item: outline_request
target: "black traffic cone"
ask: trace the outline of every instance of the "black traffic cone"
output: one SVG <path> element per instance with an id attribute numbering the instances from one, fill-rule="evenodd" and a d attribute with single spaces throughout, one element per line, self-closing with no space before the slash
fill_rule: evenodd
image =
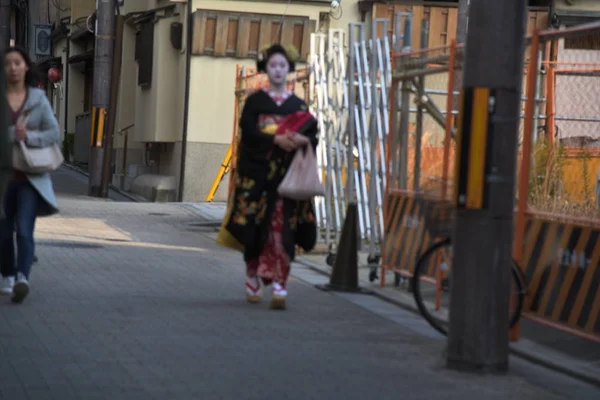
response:
<path id="1" fill-rule="evenodd" d="M 346 215 L 340 240 L 337 247 L 337 251 L 329 284 L 316 286 L 322 290 L 363 293 L 367 294 L 372 292 L 359 286 L 358 271 L 358 212 L 356 203 L 350 203 L 347 208 Z"/>

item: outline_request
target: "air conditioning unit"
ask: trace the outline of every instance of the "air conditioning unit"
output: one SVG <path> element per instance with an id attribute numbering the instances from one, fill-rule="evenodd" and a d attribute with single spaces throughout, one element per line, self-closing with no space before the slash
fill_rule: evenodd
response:
<path id="1" fill-rule="evenodd" d="M 52 56 L 52 25 L 44 24 L 35 24 L 35 33 L 34 40 L 35 56 Z"/>

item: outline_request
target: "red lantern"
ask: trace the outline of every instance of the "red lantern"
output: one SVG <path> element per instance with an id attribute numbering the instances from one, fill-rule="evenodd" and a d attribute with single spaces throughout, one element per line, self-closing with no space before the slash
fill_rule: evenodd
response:
<path id="1" fill-rule="evenodd" d="M 60 69 L 56 68 L 50 68 L 48 71 L 48 78 L 49 78 L 51 82 L 55 83 L 61 80 L 62 78 L 61 72 Z"/>

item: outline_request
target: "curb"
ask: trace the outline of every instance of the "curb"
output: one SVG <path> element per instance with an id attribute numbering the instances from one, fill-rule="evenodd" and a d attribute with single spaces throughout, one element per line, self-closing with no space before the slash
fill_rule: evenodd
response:
<path id="1" fill-rule="evenodd" d="M 111 184 L 109 184 L 109 189 L 129 199 L 133 202 L 141 202 L 141 200 L 135 197 L 134 197 L 130 194 L 121 190 L 121 189 L 117 188 Z M 71 164 L 65 162 L 62 165 L 73 171 L 78 173 L 87 177 L 89 177 L 89 173 Z"/>
<path id="2" fill-rule="evenodd" d="M 577 368 L 571 368 L 566 365 L 577 364 L 571 358 L 564 356 L 557 356 L 554 358 L 543 354 L 557 354 L 551 349 L 537 345 L 526 339 L 520 339 L 519 342 L 510 344 L 510 353 L 520 358 L 579 380 L 600 388 L 600 375 Z M 377 298 L 419 315 L 420 314 L 414 302 L 403 301 L 389 296 L 383 289 L 368 287 Z M 295 262 L 323 275 L 330 276 L 330 274 L 326 267 L 297 256 Z M 539 350 L 543 349 L 543 352 L 535 351 L 536 345 Z M 363 282 L 358 283 L 363 284 Z"/>

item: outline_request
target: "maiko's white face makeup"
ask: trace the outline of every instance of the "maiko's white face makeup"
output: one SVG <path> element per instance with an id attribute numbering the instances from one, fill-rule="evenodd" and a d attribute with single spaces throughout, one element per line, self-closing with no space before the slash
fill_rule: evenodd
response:
<path id="1" fill-rule="evenodd" d="M 272 86 L 279 86 L 283 85 L 286 81 L 287 76 L 289 72 L 289 64 L 286 58 L 281 54 L 273 54 L 268 61 L 266 68 L 267 76 L 268 74 L 269 81 Z"/>

